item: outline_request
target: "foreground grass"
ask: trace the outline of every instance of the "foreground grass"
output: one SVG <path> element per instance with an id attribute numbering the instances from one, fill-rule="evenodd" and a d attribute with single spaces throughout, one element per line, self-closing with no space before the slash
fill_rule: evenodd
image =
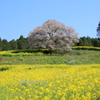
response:
<path id="1" fill-rule="evenodd" d="M 52 65 L 46 64 L 48 65 L 1 65 L 0 68 L 0 100 L 99 100 L 100 98 L 100 66 L 99 64 L 83 65 L 76 65 L 78 66 L 72 65 L 68 65 L 62 64 L 56 65 Z"/>

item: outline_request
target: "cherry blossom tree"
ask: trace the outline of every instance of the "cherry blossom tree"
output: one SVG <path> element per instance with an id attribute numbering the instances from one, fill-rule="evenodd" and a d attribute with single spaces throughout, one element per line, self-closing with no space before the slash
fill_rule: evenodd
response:
<path id="1" fill-rule="evenodd" d="M 66 26 L 63 24 L 55 20 L 47 20 L 49 21 L 44 22 L 42 26 L 39 26 L 32 31 L 30 33 L 28 37 L 28 42 L 31 49 L 37 48 L 38 49 L 42 48 L 45 49 L 49 49 L 47 50 L 51 51 L 55 49 L 61 51 L 68 51 L 72 49 L 72 45 L 73 47 L 75 43 L 79 42 L 79 40 L 78 33 L 74 31 L 76 30 L 71 27 Z"/>

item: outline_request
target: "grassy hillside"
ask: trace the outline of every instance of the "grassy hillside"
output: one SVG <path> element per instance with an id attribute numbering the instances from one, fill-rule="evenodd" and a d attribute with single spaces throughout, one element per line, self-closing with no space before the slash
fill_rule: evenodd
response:
<path id="1" fill-rule="evenodd" d="M 63 55 L 61 54 L 53 53 L 52 55 L 48 55 L 44 54 L 41 52 L 36 52 L 30 51 L 33 53 L 27 52 L 26 51 L 28 50 L 24 50 L 10 51 L 1 51 L 0 54 L 0 100 L 100 100 L 100 48 L 90 47 L 73 47 L 75 48 L 71 51 L 70 51 Z"/>
<path id="2" fill-rule="evenodd" d="M 12 53 L 9 51 L 0 52 L 0 65 L 7 64 L 13 65 L 24 64 L 66 64 L 73 65 L 88 64 L 100 64 L 100 51 L 88 50 L 73 50 L 69 52 L 68 52 L 64 55 L 55 55 L 57 54 L 53 55 L 55 54 L 51 55 L 45 55 L 41 53 Z"/>

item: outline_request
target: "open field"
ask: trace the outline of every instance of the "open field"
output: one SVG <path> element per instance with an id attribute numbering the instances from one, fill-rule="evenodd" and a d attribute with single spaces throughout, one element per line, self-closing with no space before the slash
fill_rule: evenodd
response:
<path id="1" fill-rule="evenodd" d="M 56 65 L 51 65 L 47 64 L 49 65 L 1 65 L 0 68 L 2 69 L 4 68 L 8 70 L 4 71 L 0 71 L 0 95 L 1 99 L 0 100 L 99 100 L 100 98 L 100 65 L 95 64 L 89 65 L 76 65 L 78 66 L 72 65 L 66 65 L 62 64 Z M 32 69 L 29 69 L 30 68 Z"/>
<path id="2" fill-rule="evenodd" d="M 33 65 L 34 64 L 65 64 L 74 65 L 89 64 L 100 64 L 100 51 L 86 50 L 73 50 L 64 55 L 45 55 L 41 53 L 12 53 L 8 51 L 5 51 L 1 52 L 0 57 L 0 65 L 7 64 L 12 65 L 27 64 Z"/>
<path id="3" fill-rule="evenodd" d="M 64 55 L 52 54 L 54 55 L 46 55 L 40 52 L 38 53 L 22 53 L 24 52 L 16 53 L 10 53 L 13 51 L 4 51 L 0 52 L 0 100 L 100 100 L 100 51 L 98 50 L 93 50 L 94 48 L 92 50 L 88 47 L 84 47 L 89 49 L 83 50 L 84 48 L 81 50 L 73 50 L 69 52 Z"/>

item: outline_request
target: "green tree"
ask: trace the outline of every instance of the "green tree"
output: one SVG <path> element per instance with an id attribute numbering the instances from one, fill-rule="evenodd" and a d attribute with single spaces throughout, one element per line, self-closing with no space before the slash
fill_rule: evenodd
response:
<path id="1" fill-rule="evenodd" d="M 11 48 L 11 47 L 9 43 L 6 39 L 3 39 L 2 42 L 2 48 L 3 52 L 5 50 L 10 50 Z"/>
<path id="2" fill-rule="evenodd" d="M 93 46 L 98 47 L 100 46 L 100 40 L 96 38 L 93 38 L 91 39 L 92 43 Z"/>
<path id="3" fill-rule="evenodd" d="M 100 46 L 99 42 L 100 43 L 98 39 L 95 39 L 94 43 L 95 41 L 94 46 L 99 47 Z"/>
<path id="4" fill-rule="evenodd" d="M 17 48 L 17 41 L 15 41 L 14 39 L 9 42 L 10 46 L 11 44 L 11 50 L 16 50 Z"/>
<path id="5" fill-rule="evenodd" d="M 92 46 L 91 38 L 89 37 L 87 37 L 88 45 L 88 46 Z"/>
<path id="6" fill-rule="evenodd" d="M 97 35 L 99 39 L 100 37 L 100 21 L 97 28 Z"/>
<path id="7" fill-rule="evenodd" d="M 84 37 L 82 38 L 83 42 L 83 46 L 89 46 L 89 44 L 86 37 Z"/>
<path id="8" fill-rule="evenodd" d="M 21 35 L 19 39 L 17 41 L 17 45 L 18 47 L 16 48 L 21 49 L 27 49 L 28 47 L 27 39 L 25 38 Z"/>
<path id="9" fill-rule="evenodd" d="M 77 46 L 84 46 L 84 44 L 82 38 L 80 38 L 79 41 L 79 43 L 77 43 Z"/>
<path id="10" fill-rule="evenodd" d="M 2 39 L 0 37 L 0 51 L 1 51 L 3 47 L 2 43 Z"/>

